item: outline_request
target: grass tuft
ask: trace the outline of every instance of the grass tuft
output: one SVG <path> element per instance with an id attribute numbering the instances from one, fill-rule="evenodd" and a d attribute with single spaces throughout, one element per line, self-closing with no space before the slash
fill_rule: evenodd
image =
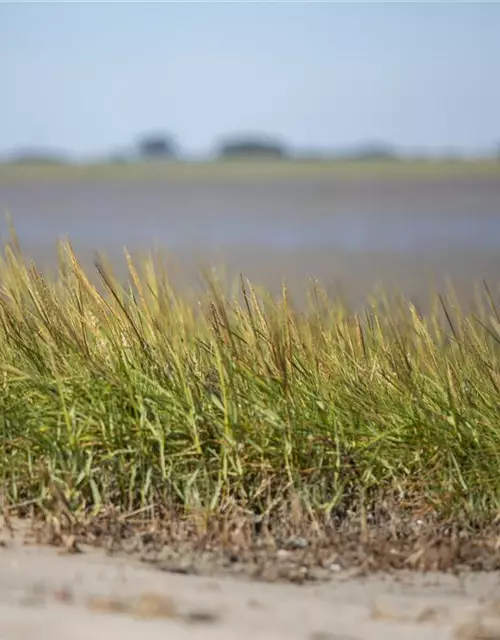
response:
<path id="1" fill-rule="evenodd" d="M 435 312 L 425 318 L 406 300 L 393 305 L 381 299 L 357 315 L 331 299 L 315 283 L 306 312 L 295 309 L 286 288 L 276 301 L 241 278 L 239 295 L 228 298 L 215 280 L 208 278 L 206 294 L 195 308 L 170 286 L 166 272 L 149 260 L 135 265 L 128 253 L 129 284 L 122 287 L 105 264 L 95 263 L 102 285 L 97 288 L 80 266 L 69 242 L 59 245 L 59 276 L 50 281 L 23 257 L 16 243 L 6 246 L 0 262 L 0 376 L 1 484 L 5 504 L 19 507 L 34 504 L 47 511 L 63 503 L 69 519 L 111 508 L 130 513 L 173 505 L 181 513 L 222 513 L 233 505 L 252 514 L 302 510 L 314 516 L 329 517 L 347 512 L 357 499 L 366 504 L 390 498 L 411 514 L 430 512 L 473 519 L 495 519 L 500 505 L 500 315 L 494 293 L 484 284 L 484 308 L 476 315 L 464 315 L 451 296 L 437 298 Z"/>

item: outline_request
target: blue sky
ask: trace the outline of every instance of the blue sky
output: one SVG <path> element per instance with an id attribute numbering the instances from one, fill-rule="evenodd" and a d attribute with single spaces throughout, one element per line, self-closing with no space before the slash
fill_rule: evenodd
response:
<path id="1" fill-rule="evenodd" d="M 477 150 L 494 148 L 500 140 L 500 3 L 483 2 L 457 3 L 312 3 L 296 3 L 14 3 L 0 3 L 0 152 L 17 147 L 47 146 L 71 150 L 80 154 L 96 154 L 129 145 L 144 130 L 170 130 L 187 152 L 204 153 L 222 135 L 244 130 L 281 135 L 293 145 L 325 149 L 376 139 L 412 148 Z"/>

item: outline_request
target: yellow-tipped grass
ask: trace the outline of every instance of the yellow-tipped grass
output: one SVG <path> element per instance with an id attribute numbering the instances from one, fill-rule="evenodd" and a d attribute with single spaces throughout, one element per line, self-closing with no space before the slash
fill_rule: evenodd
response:
<path id="1" fill-rule="evenodd" d="M 148 259 L 137 265 L 126 253 L 131 285 L 123 288 L 102 263 L 95 264 L 102 283 L 97 289 L 80 266 L 69 243 L 60 244 L 59 278 L 50 281 L 24 260 L 16 244 L 6 247 L 0 266 L 1 477 L 4 499 L 9 505 L 46 504 L 56 485 L 74 514 L 108 508 L 130 511 L 150 505 L 174 505 L 185 512 L 200 507 L 215 512 L 231 502 L 258 513 L 281 504 L 293 491 L 313 513 L 328 513 L 358 496 L 396 496 L 401 505 L 427 505 L 444 514 L 462 513 L 474 517 L 495 517 L 500 503 L 500 317 L 492 293 L 485 285 L 482 312 L 464 315 L 451 299 L 436 298 L 436 310 L 424 319 L 409 302 L 373 304 L 358 315 L 326 297 L 317 285 L 311 286 L 310 307 L 305 312 L 294 309 L 285 286 L 279 301 L 258 292 L 242 278 L 238 295 L 228 299 L 211 279 L 196 309 L 171 288 L 165 270 Z"/>

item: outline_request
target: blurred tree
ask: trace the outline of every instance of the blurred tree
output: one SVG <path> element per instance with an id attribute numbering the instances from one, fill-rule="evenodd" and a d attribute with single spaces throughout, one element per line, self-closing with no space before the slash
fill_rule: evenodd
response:
<path id="1" fill-rule="evenodd" d="M 222 141 L 218 149 L 218 156 L 222 158 L 248 157 L 257 158 L 284 158 L 288 156 L 288 152 L 286 146 L 279 141 L 264 137 L 253 136 L 234 138 L 231 140 Z"/>
<path id="2" fill-rule="evenodd" d="M 154 133 L 152 134 L 148 134 L 140 138 L 137 144 L 138 153 L 143 158 L 147 160 L 164 159 L 171 159 L 177 156 L 178 151 L 177 146 L 172 136 Z"/>
<path id="3" fill-rule="evenodd" d="M 6 158 L 7 162 L 18 164 L 46 164 L 61 165 L 69 162 L 71 160 L 63 152 L 40 149 L 19 149 L 9 154 Z"/>

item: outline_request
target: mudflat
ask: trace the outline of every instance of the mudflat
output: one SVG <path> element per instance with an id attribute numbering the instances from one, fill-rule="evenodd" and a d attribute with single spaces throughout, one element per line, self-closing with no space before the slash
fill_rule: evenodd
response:
<path id="1" fill-rule="evenodd" d="M 84 265 L 92 265 L 96 249 L 107 255 L 124 274 L 123 247 L 139 253 L 155 249 L 170 259 L 172 276 L 182 286 L 193 286 L 202 266 L 223 266 L 230 280 L 242 273 L 256 283 L 278 292 L 284 279 L 299 302 L 312 279 L 317 279 L 329 290 L 357 302 L 363 300 L 378 285 L 396 288 L 424 306 L 431 285 L 443 288 L 449 277 L 464 303 L 474 299 L 474 286 L 485 278 L 493 287 L 500 273 L 500 171 L 495 164 L 429 165 L 414 168 L 403 165 L 345 167 L 329 165 L 284 165 L 259 166 L 176 166 L 160 169 L 123 167 L 94 169 L 56 168 L 38 172 L 20 168 L 0 171 L 0 209 L 9 212 L 26 254 L 46 268 L 54 268 L 56 238 L 69 237 Z"/>
<path id="2" fill-rule="evenodd" d="M 279 252 L 309 249 L 388 252 L 407 252 L 441 250 L 449 248 L 496 249 L 498 244 L 491 231 L 498 230 L 500 211 L 500 176 L 380 179 L 361 177 L 357 180 L 335 177 L 312 180 L 300 175 L 293 181 L 264 181 L 249 176 L 238 182 L 227 180 L 135 180 L 105 179 L 0 181 L 0 208 L 10 211 L 19 234 L 28 245 L 50 243 L 59 235 L 69 234 L 79 247 L 112 249 L 125 243 L 141 249 L 156 244 L 170 250 L 195 250 L 240 247 L 260 248 Z"/>

